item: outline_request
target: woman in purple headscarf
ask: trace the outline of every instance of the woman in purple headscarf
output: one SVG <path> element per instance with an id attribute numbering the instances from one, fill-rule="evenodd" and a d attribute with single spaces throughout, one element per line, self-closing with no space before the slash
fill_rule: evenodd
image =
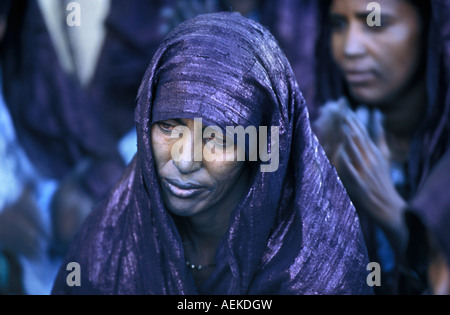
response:
<path id="1" fill-rule="evenodd" d="M 435 104 L 433 110 L 428 111 L 433 119 L 429 119 L 429 131 L 422 146 L 426 149 L 420 156 L 425 162 L 423 181 L 416 194 L 409 204 L 406 213 L 406 220 L 411 230 L 418 231 L 411 235 L 407 252 L 409 260 L 426 268 L 427 272 L 430 293 L 450 295 L 450 234 L 448 228 L 450 224 L 450 196 L 448 192 L 450 185 L 450 152 L 449 148 L 450 142 L 450 92 L 449 88 L 450 72 L 450 22 L 448 18 L 450 14 L 450 0 L 436 0 L 431 2 L 433 7 L 434 41 L 437 45 L 432 42 L 429 48 L 430 51 L 436 51 L 433 56 L 435 60 L 430 60 L 434 68 L 434 73 L 442 72 L 434 87 L 435 95 Z"/>
<path id="2" fill-rule="evenodd" d="M 136 117 L 139 152 L 110 196 L 88 218 L 75 240 L 55 282 L 53 293 L 58 294 L 370 294 L 372 290 L 366 283 L 368 259 L 357 216 L 350 201 L 310 127 L 307 109 L 290 65 L 271 34 L 259 24 L 236 13 L 216 13 L 197 17 L 181 24 L 168 35 L 156 53 L 145 75 L 137 98 Z M 68 286 L 66 266 L 71 262 L 77 262 L 81 269 L 79 286 Z M 229 126 L 246 129 L 250 140 L 243 145 L 230 139 Z M 252 137 L 252 127 L 259 130 L 257 139 Z M 259 159 L 254 155 L 259 142 Z"/>
<path id="3" fill-rule="evenodd" d="M 379 293 L 422 293 L 426 286 L 425 269 L 406 257 L 406 248 L 416 231 L 407 226 L 404 215 L 412 200 L 425 191 L 423 187 L 433 169 L 449 147 L 450 126 L 448 92 L 448 50 L 445 45 L 448 41 L 448 15 L 449 1 L 385 0 L 374 2 L 367 0 L 320 1 L 322 16 L 322 26 L 319 50 L 317 95 L 320 103 L 330 102 L 322 109 L 322 114 L 315 124 L 320 141 L 338 172 L 359 213 L 371 261 L 379 261 L 384 272 L 384 283 Z M 442 187 L 442 194 L 447 195 L 446 188 Z M 427 208 L 433 207 L 431 202 Z"/>

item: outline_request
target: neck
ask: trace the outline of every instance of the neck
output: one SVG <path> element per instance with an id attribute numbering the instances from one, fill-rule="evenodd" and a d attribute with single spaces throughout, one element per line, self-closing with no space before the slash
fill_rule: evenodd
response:
<path id="1" fill-rule="evenodd" d="M 427 94 L 425 78 L 417 82 L 413 87 L 409 88 L 407 92 L 402 94 L 398 97 L 391 101 L 387 102 L 380 107 L 385 115 L 385 126 L 387 131 L 393 133 L 402 138 L 409 138 L 414 132 L 423 120 L 424 114 L 426 113 L 427 103 Z"/>
<path id="2" fill-rule="evenodd" d="M 187 258 L 191 263 L 205 265 L 210 264 L 214 262 L 216 251 L 222 239 L 228 230 L 230 217 L 232 212 L 245 195 L 248 189 L 249 171 L 243 170 L 241 175 L 232 189 L 229 194 L 230 197 L 222 203 L 218 204 L 199 214 L 181 220 L 181 234 L 184 242 L 184 246 Z"/>
<path id="3" fill-rule="evenodd" d="M 408 155 L 409 151 L 410 142 L 415 132 L 418 128 L 423 120 L 423 118 L 426 114 L 427 102 L 427 97 L 426 82 L 425 77 L 419 81 L 411 88 L 409 88 L 407 92 L 402 94 L 393 100 L 385 103 L 380 107 L 385 117 L 385 122 L 386 138 L 390 149 L 395 159 L 396 156 L 398 160 L 403 160 Z"/>

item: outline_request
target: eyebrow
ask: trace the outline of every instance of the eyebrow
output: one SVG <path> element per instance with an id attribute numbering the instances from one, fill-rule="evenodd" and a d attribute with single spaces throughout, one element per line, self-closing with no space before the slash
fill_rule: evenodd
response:
<path id="1" fill-rule="evenodd" d="M 394 17 L 394 15 L 390 13 L 382 12 L 380 14 L 380 18 L 383 20 L 393 19 Z M 364 20 L 368 18 L 366 17 L 372 12 L 366 12 L 364 13 L 358 13 L 356 14 L 357 18 L 364 19 Z"/>
<path id="2" fill-rule="evenodd" d="M 172 120 L 178 123 L 183 126 L 187 126 L 187 125 L 181 118 L 177 118 L 175 119 L 168 119 L 168 121 Z M 207 126 L 203 125 L 202 128 L 203 132 L 208 126 Z"/>
<path id="3" fill-rule="evenodd" d="M 176 118 L 170 118 L 172 119 L 167 119 L 160 121 L 163 122 L 168 122 L 172 121 L 177 123 L 183 126 L 187 126 L 188 125 L 184 122 L 183 121 L 182 119 Z"/>
<path id="4" fill-rule="evenodd" d="M 368 16 L 371 12 L 370 11 L 364 12 L 366 11 L 362 12 L 358 12 L 354 15 L 356 16 L 358 20 L 366 21 L 366 20 Z M 380 16 L 381 20 L 389 21 L 390 20 L 394 18 L 394 15 L 389 13 L 381 13 Z M 332 13 L 332 11 L 329 15 L 330 18 L 346 19 L 346 16 L 340 13 Z"/>
<path id="5" fill-rule="evenodd" d="M 182 119 L 176 118 L 178 119 L 171 119 L 173 120 L 180 124 L 181 125 L 186 126 L 187 125 Z"/>

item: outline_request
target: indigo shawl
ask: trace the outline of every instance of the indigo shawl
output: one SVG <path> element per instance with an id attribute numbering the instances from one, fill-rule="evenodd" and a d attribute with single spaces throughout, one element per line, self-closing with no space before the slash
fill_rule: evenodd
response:
<path id="1" fill-rule="evenodd" d="M 357 215 L 334 169 L 330 164 L 311 129 L 307 108 L 290 65 L 271 34 L 259 24 L 236 13 L 215 13 L 199 16 L 181 24 L 168 35 L 156 53 L 145 75 L 137 97 L 136 117 L 138 142 L 138 153 L 109 197 L 93 211 L 79 232 L 62 266 L 53 290 L 54 294 L 250 294 L 369 294 L 373 291 L 366 283 L 368 258 Z M 151 139 L 151 122 L 167 118 L 202 118 L 205 124 L 212 123 L 219 126 L 249 125 L 280 126 L 279 142 L 280 148 L 279 169 L 272 173 L 255 171 L 248 192 L 231 214 L 229 227 L 216 252 L 216 266 L 210 278 L 198 288 L 186 266 L 182 242 L 172 216 L 164 206 L 152 156 Z M 71 262 L 78 262 L 81 268 L 81 287 L 68 287 L 66 265 Z M 156 111 L 153 107 L 155 91 L 162 86 L 170 87 L 173 94 Z"/>

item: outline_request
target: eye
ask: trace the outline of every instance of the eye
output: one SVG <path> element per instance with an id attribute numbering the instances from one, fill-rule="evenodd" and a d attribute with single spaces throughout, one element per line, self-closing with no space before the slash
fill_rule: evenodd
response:
<path id="1" fill-rule="evenodd" d="M 384 31 L 387 27 L 388 26 L 387 23 L 380 22 L 382 23 L 379 25 L 375 25 L 371 26 L 366 23 L 364 24 L 368 30 L 372 32 L 377 33 Z"/>
<path id="2" fill-rule="evenodd" d="M 227 142 L 225 138 L 220 132 L 216 132 L 216 133 L 211 134 L 211 137 L 205 139 L 206 142 L 210 142 L 216 146 L 221 147 L 225 147 Z"/>
<path id="3" fill-rule="evenodd" d="M 390 16 L 386 15 L 382 15 L 380 18 L 379 23 L 380 24 L 371 26 L 367 23 L 365 23 L 366 27 L 371 31 L 375 33 L 380 33 L 384 31 L 394 24 L 394 19 Z"/>
<path id="4" fill-rule="evenodd" d="M 330 18 L 329 18 L 331 31 L 335 32 L 344 30 L 347 25 L 347 21 L 344 17 L 331 15 Z"/>
<path id="5" fill-rule="evenodd" d="M 169 133 L 173 131 L 172 130 L 177 126 L 173 123 L 168 121 L 164 121 L 156 123 L 158 127 L 159 127 L 161 131 Z"/>

